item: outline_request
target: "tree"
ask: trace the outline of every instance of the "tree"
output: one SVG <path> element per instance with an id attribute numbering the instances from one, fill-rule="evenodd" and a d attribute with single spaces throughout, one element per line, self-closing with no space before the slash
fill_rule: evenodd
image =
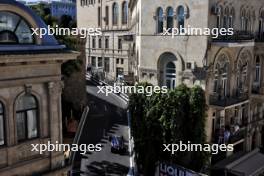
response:
<path id="1" fill-rule="evenodd" d="M 206 153 L 200 152 L 177 152 L 173 155 L 167 152 L 162 152 L 162 144 L 166 144 L 177 143 L 181 141 L 186 144 L 189 141 L 193 143 L 205 143 L 205 126 L 206 108 L 204 92 L 200 87 L 195 87 L 191 89 L 184 85 L 180 85 L 175 89 L 171 90 L 166 94 L 158 93 L 160 94 L 154 94 L 149 97 L 144 94 L 137 93 L 130 96 L 130 103 L 129 108 L 131 113 L 132 121 L 131 125 L 132 129 L 132 133 L 135 143 L 136 161 L 139 167 L 139 170 L 145 175 L 153 175 L 157 162 L 163 160 L 172 162 L 199 171 L 205 162 L 208 156 Z M 141 83 L 138 85 L 145 87 L 151 85 L 147 83 Z"/>
<path id="2" fill-rule="evenodd" d="M 190 119 L 192 130 L 191 139 L 192 143 L 197 144 L 201 143 L 202 144 L 206 143 L 205 125 L 206 121 L 206 111 L 207 109 L 205 97 L 203 89 L 200 87 L 196 86 L 191 89 L 190 102 L 191 107 L 190 114 Z M 205 166 L 208 161 L 209 153 L 201 151 L 202 152 L 197 151 L 199 152 L 192 152 L 192 158 L 190 166 L 191 169 L 198 171 L 204 166 Z"/>
<path id="3" fill-rule="evenodd" d="M 71 16 L 67 15 L 62 15 L 60 18 L 59 26 L 63 28 L 67 28 L 71 26 L 71 24 L 72 20 L 73 20 Z"/>

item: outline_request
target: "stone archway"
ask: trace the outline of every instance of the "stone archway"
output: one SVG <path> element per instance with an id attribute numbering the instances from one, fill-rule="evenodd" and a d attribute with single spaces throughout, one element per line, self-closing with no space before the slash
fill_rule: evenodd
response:
<path id="1" fill-rule="evenodd" d="M 179 68 L 177 67 L 178 65 L 178 60 L 174 54 L 169 52 L 164 52 L 166 53 L 161 54 L 159 58 L 158 64 L 159 78 L 159 85 L 162 86 L 166 86 L 169 88 L 174 88 L 177 86 L 179 78 L 178 77 Z"/>

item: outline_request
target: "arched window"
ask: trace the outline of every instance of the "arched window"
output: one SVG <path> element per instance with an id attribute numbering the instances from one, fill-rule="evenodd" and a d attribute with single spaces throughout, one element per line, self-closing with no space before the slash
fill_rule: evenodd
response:
<path id="1" fill-rule="evenodd" d="M 229 62 L 227 56 L 224 54 L 222 54 L 218 59 L 217 63 L 216 63 L 214 71 L 215 75 L 214 80 L 214 92 L 215 92 L 222 96 L 226 96 L 228 88 L 227 89 L 228 84 L 228 80 L 229 66 Z"/>
<path id="2" fill-rule="evenodd" d="M 118 4 L 116 3 L 114 3 L 112 7 L 112 21 L 113 25 L 117 25 L 118 23 L 118 19 L 119 15 L 118 10 Z"/>
<path id="3" fill-rule="evenodd" d="M 170 33 L 172 29 L 174 27 L 173 18 L 174 14 L 173 16 L 173 8 L 171 7 L 170 6 L 167 10 L 167 29 L 170 29 Z"/>
<path id="4" fill-rule="evenodd" d="M 223 19 L 223 28 L 226 28 L 227 29 L 229 25 L 228 22 L 229 12 L 229 8 L 227 7 L 226 6 L 225 11 Z"/>
<path id="5" fill-rule="evenodd" d="M 177 12 L 178 26 L 179 30 L 181 26 L 183 29 L 184 27 L 184 23 L 185 25 L 184 19 L 185 21 L 184 7 L 183 6 L 179 6 Z"/>
<path id="6" fill-rule="evenodd" d="M 105 23 L 108 27 L 109 23 L 109 8 L 107 5 L 105 8 Z"/>
<path id="7" fill-rule="evenodd" d="M 122 24 L 127 24 L 128 20 L 128 4 L 125 0 L 125 2 L 123 2 L 122 7 Z"/>
<path id="8" fill-rule="evenodd" d="M 235 11 L 233 7 L 230 12 L 228 20 L 228 24 L 229 28 L 233 28 L 233 22 L 235 15 Z"/>
<path id="9" fill-rule="evenodd" d="M 216 27 L 220 29 L 222 24 L 221 20 L 222 16 L 222 7 L 221 6 L 217 6 L 217 19 L 216 24 L 217 22 Z"/>
<path id="10" fill-rule="evenodd" d="M 157 15 L 156 13 L 157 21 L 157 33 L 162 33 L 163 31 L 163 10 L 160 6 L 157 10 Z"/>
<path id="11" fill-rule="evenodd" d="M 247 77 L 247 70 L 248 64 L 245 60 L 241 59 L 239 59 L 237 67 L 238 71 L 237 76 L 237 87 L 239 92 L 237 93 L 243 92 L 244 88 L 242 88 L 246 85 Z"/>
<path id="12" fill-rule="evenodd" d="M 264 10 L 262 10 L 260 14 L 259 21 L 258 31 L 259 35 L 258 33 L 259 37 L 259 39 L 263 39 L 264 34 L 263 36 L 264 32 L 264 24 L 263 26 L 264 18 Z"/>
<path id="13" fill-rule="evenodd" d="M 0 44 L 31 44 L 34 42 L 32 34 L 30 27 L 23 18 L 13 13 L 8 12 L 4 11 L 1 11 L 0 14 Z"/>
<path id="14" fill-rule="evenodd" d="M 5 123 L 4 114 L 4 107 L 1 101 L 0 103 L 0 146 L 5 145 L 5 126 L 4 121 Z"/>
<path id="15" fill-rule="evenodd" d="M 250 11 L 248 11 L 245 18 L 245 31 L 248 32 L 250 31 L 251 27 L 251 18 Z"/>
<path id="16" fill-rule="evenodd" d="M 18 141 L 22 141 L 38 137 L 38 104 L 36 99 L 34 96 L 25 94 L 27 95 L 20 96 L 16 101 L 16 117 L 17 135 L 17 139 Z"/>
<path id="17" fill-rule="evenodd" d="M 176 67 L 174 63 L 173 62 L 169 62 L 168 64 L 167 62 L 166 69 L 166 85 L 168 89 L 172 89 L 176 87 Z"/>
<path id="18" fill-rule="evenodd" d="M 243 9 L 241 13 L 241 27 L 242 31 L 246 31 L 246 24 L 247 26 L 246 21 L 246 13 L 244 9 Z"/>

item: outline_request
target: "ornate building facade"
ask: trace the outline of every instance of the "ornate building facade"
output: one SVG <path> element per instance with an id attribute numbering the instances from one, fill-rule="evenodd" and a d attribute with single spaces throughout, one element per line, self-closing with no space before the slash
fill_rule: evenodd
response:
<path id="1" fill-rule="evenodd" d="M 43 144 L 49 141 L 55 144 L 55 142 L 62 143 L 61 95 L 62 88 L 61 73 L 61 64 L 68 60 L 76 58 L 78 54 L 73 52 L 65 51 L 63 46 L 58 44 L 54 37 L 46 35 L 41 38 L 36 35 L 32 35 L 31 28 L 46 28 L 44 22 L 27 7 L 18 2 L 7 0 L 0 1 L 0 175 L 6 176 L 19 175 L 28 175 L 49 173 L 60 168 L 64 167 L 64 159 L 63 152 L 45 152 L 43 155 L 36 151 L 32 151 L 32 144 Z"/>
<path id="2" fill-rule="evenodd" d="M 220 159 L 236 155 L 242 152 L 249 152 L 253 150 L 264 146 L 264 107 L 263 90 L 264 66 L 263 59 L 264 39 L 263 11 L 264 3 L 256 0 L 250 1 L 246 1 L 228 0 L 224 1 L 212 0 L 205 0 L 195 1 L 191 0 L 173 1 L 168 0 L 162 1 L 156 1 L 132 0 L 129 5 L 131 22 L 131 30 L 134 35 L 133 49 L 134 57 L 134 67 L 137 71 L 137 75 L 140 81 L 147 81 L 157 85 L 165 85 L 170 88 L 183 83 L 189 86 L 200 85 L 205 89 L 208 107 L 208 114 L 206 130 L 208 142 L 217 143 L 230 143 L 234 145 L 234 151 L 230 153 L 225 153 Z M 163 35 L 165 29 L 174 28 L 179 28 L 180 26 L 184 27 L 201 28 L 219 28 L 233 28 L 235 35 L 214 37 L 210 36 L 191 35 L 179 36 Z M 220 160 L 216 159 L 212 158 L 212 163 Z M 226 169 L 224 165 L 222 169 Z"/>
<path id="3" fill-rule="evenodd" d="M 87 51 L 86 50 L 87 56 L 88 66 L 92 68 L 93 73 L 100 75 L 101 79 L 113 80 L 127 76 L 131 73 L 129 65 L 131 61 L 128 59 L 129 53 L 129 46 L 125 39 L 124 41 L 124 36 L 129 33 L 129 20 L 128 1 L 119 0 L 117 1 L 106 1 L 102 0 L 96 1 L 95 0 L 89 1 L 84 1 L 77 1 L 77 22 L 78 28 L 101 28 L 102 32 L 102 36 L 88 36 L 86 45 Z M 88 19 L 87 14 L 90 14 Z"/>
<path id="4" fill-rule="evenodd" d="M 115 14 L 122 14 L 122 10 L 115 11 L 115 3 L 120 5 L 126 1 L 86 1 L 80 0 L 78 6 L 78 26 L 96 27 L 102 25 L 102 29 L 106 29 L 105 22 L 109 21 L 109 29 L 113 36 L 117 35 L 125 40 L 130 39 L 127 43 L 128 54 L 126 53 L 128 60 L 127 64 L 128 71 L 133 73 L 135 80 L 149 82 L 153 84 L 173 88 L 182 83 L 190 86 L 199 85 L 205 89 L 208 107 L 208 115 L 206 127 L 208 142 L 217 143 L 230 143 L 234 145 L 234 152 L 224 154 L 221 159 L 244 152 L 249 152 L 264 146 L 264 66 L 264 22 L 264 2 L 257 0 L 196 0 L 133 0 L 129 0 L 128 24 L 124 33 L 115 26 Z M 168 28 L 181 28 L 179 26 L 204 29 L 223 28 L 233 28 L 234 34 L 230 36 L 220 36 L 216 39 L 209 35 L 190 35 L 178 36 L 164 35 L 165 30 L 171 31 Z M 92 65 L 97 66 L 92 56 L 95 52 L 88 46 L 93 46 L 92 39 L 87 44 L 88 61 Z M 117 61 L 110 56 L 110 67 L 115 68 Z M 118 45 L 117 36 L 115 42 L 110 42 L 110 49 Z M 101 18 L 105 19 L 102 23 L 96 20 Z M 101 49 L 100 55 L 104 55 L 105 51 Z M 108 7 L 110 16 L 106 14 Z M 118 26 L 122 28 L 122 22 Z M 112 56 L 115 51 L 111 51 Z"/>

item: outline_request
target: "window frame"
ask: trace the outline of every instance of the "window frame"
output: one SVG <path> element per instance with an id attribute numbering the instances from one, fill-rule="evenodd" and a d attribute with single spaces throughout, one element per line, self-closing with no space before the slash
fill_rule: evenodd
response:
<path id="1" fill-rule="evenodd" d="M 173 27 L 174 29 L 174 12 L 172 7 L 168 7 L 166 11 L 166 22 L 167 22 L 166 26 L 167 24 L 166 28 L 169 29 L 170 28 L 169 32 L 173 31 L 172 30 Z M 170 22 L 172 23 L 169 23 Z"/>
<path id="2" fill-rule="evenodd" d="M 184 6 L 180 5 L 179 7 L 178 5 L 177 12 L 177 22 L 179 23 L 177 23 L 179 30 L 182 26 L 183 29 L 185 26 L 185 11 Z M 180 24 L 184 23 L 183 24 L 183 25 Z M 181 10 L 182 8 L 182 12 Z"/>
<path id="3" fill-rule="evenodd" d="M 9 30 L 7 29 L 0 31 L 0 34 L 6 32 L 13 33 L 13 35 L 15 35 L 17 39 L 17 42 L 16 43 L 2 42 L 0 40 L 0 46 L 3 45 L 31 45 L 36 44 L 36 38 L 35 33 L 33 36 L 32 33 L 33 32 L 31 28 L 32 28 L 32 25 L 24 18 L 20 15 L 11 11 L 5 10 L 1 11 L 0 12 L 4 13 L 8 13 L 17 17 L 18 17 L 17 23 L 15 25 L 15 31 Z M 19 27 L 23 22 L 24 22 L 26 26 L 27 26 L 31 33 L 30 37 L 31 37 L 32 42 L 28 43 L 23 43 L 19 42 L 19 38 L 17 34 L 16 33 L 16 32 Z"/>
<path id="4" fill-rule="evenodd" d="M 128 5 L 127 1 L 124 1 L 122 4 L 122 24 L 124 25 L 128 24 Z"/>
<path id="5" fill-rule="evenodd" d="M 40 126 L 39 122 L 40 116 L 39 104 L 38 100 L 35 95 L 29 94 L 31 95 L 24 94 L 20 96 L 16 99 L 15 107 L 16 125 L 16 141 L 19 143 L 23 143 L 23 142 L 32 140 L 36 139 L 40 137 Z M 28 116 L 27 112 L 32 111 L 36 110 L 36 123 L 37 133 L 36 137 L 29 138 L 28 135 Z M 21 110 L 17 110 L 17 101 L 24 96 L 30 96 L 34 98 L 36 107 L 32 108 L 28 108 Z M 23 139 L 18 139 L 18 132 L 17 115 L 22 113 L 24 115 L 25 125 L 23 128 L 25 129 L 25 138 Z"/>
<path id="6" fill-rule="evenodd" d="M 160 7 L 158 7 L 156 11 L 156 33 L 159 34 L 163 33 L 164 32 L 163 27 L 164 29 L 164 21 L 163 17 L 164 19 L 163 9 Z"/>
<path id="7" fill-rule="evenodd" d="M 115 1 L 112 6 L 112 24 L 113 26 L 117 26 L 119 21 L 118 18 L 119 20 L 119 8 L 117 3 Z"/>

